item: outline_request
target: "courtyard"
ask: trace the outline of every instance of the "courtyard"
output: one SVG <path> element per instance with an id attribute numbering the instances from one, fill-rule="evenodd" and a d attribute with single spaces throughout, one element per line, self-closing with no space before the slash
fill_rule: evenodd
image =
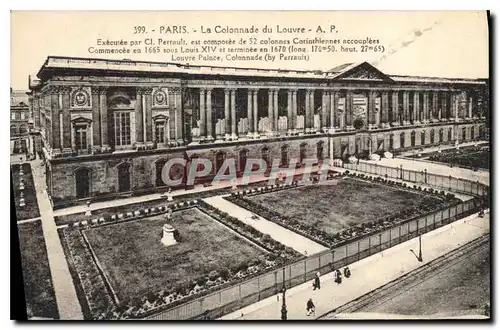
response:
<path id="1" fill-rule="evenodd" d="M 80 229 L 66 228 L 62 229 L 66 244 L 66 254 L 72 267 L 75 280 L 89 303 L 87 317 L 91 319 L 141 317 L 171 304 L 192 299 L 200 295 L 268 269 L 295 258 L 297 254 L 262 234 L 244 232 L 244 228 L 233 229 L 224 219 L 216 219 L 218 212 L 202 205 L 191 207 L 173 212 L 170 221 L 162 214 Z M 163 225 L 167 222 L 178 231 L 177 243 L 169 246 L 161 244 Z"/>
<path id="2" fill-rule="evenodd" d="M 309 227 L 313 227 L 319 231 L 323 231 L 330 235 L 338 233 L 351 227 L 377 220 L 381 218 L 397 214 L 403 211 L 422 207 L 438 203 L 440 200 L 433 196 L 394 187 L 378 183 L 374 183 L 350 178 L 340 179 L 336 184 L 318 184 L 245 197 L 247 199 L 263 208 L 282 215 L 287 218 L 293 223 L 297 222 Z"/>

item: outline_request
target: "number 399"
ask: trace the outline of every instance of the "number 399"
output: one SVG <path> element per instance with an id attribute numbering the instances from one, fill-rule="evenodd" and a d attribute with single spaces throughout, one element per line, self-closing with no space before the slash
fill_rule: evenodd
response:
<path id="1" fill-rule="evenodd" d="M 134 34 L 145 33 L 146 33 L 146 29 L 145 26 L 134 26 Z"/>

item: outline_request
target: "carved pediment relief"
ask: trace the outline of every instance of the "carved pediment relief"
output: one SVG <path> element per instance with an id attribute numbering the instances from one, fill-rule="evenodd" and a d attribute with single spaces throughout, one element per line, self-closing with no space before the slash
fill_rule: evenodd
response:
<path id="1" fill-rule="evenodd" d="M 335 79 L 342 80 L 358 80 L 379 81 L 383 81 L 388 82 L 392 81 L 392 79 L 368 63 L 365 62 L 340 74 Z"/>

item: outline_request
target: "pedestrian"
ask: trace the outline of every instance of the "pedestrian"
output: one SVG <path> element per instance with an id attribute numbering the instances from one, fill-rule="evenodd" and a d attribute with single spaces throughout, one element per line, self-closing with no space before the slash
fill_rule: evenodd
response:
<path id="1" fill-rule="evenodd" d="M 313 290 L 320 289 L 320 282 L 319 273 L 318 271 L 315 275 L 315 277 L 313 283 Z"/>
<path id="2" fill-rule="evenodd" d="M 349 278 L 351 276 L 351 272 L 349 268 L 348 267 L 347 265 L 344 269 L 344 274 L 345 278 Z"/>
<path id="3" fill-rule="evenodd" d="M 312 300 L 312 298 L 309 298 L 306 305 L 307 316 L 311 315 L 311 312 L 315 317 L 315 306 Z"/>
<path id="4" fill-rule="evenodd" d="M 342 276 L 341 271 L 337 269 L 335 272 L 335 281 L 337 284 L 341 284 L 342 280 Z"/>

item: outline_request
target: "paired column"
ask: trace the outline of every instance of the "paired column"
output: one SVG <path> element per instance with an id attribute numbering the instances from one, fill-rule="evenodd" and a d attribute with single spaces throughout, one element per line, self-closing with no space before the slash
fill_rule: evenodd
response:
<path id="1" fill-rule="evenodd" d="M 376 112 L 375 105 L 375 92 L 371 91 L 368 91 L 368 128 L 374 128 L 374 126 L 376 125 L 375 110 Z"/>
<path id="2" fill-rule="evenodd" d="M 101 145 L 101 133 L 100 135 L 101 127 L 100 119 L 99 102 L 99 89 L 97 88 L 92 87 L 91 92 L 92 96 L 92 130 L 93 147 L 96 148 L 100 149 Z"/>
<path id="3" fill-rule="evenodd" d="M 440 96 L 441 98 L 441 103 L 440 114 L 438 115 L 440 120 L 445 117 L 447 116 L 448 110 L 447 93 L 442 91 Z"/>
<path id="4" fill-rule="evenodd" d="M 226 139 L 228 139 L 230 135 L 231 132 L 230 127 L 231 122 L 230 119 L 230 96 L 231 92 L 229 89 L 225 89 L 224 92 L 225 99 L 224 104 L 225 105 L 224 110 L 224 119 L 225 135 Z"/>
<path id="5" fill-rule="evenodd" d="M 438 108 L 439 104 L 438 99 L 439 101 L 439 92 L 437 91 L 433 91 L 432 94 L 432 111 L 431 120 L 434 120 L 439 119 L 439 110 Z"/>
<path id="6" fill-rule="evenodd" d="M 108 137 L 109 131 L 108 120 L 107 97 L 107 87 L 101 87 L 99 91 L 100 95 L 99 96 L 100 101 L 99 103 L 101 119 L 101 139 L 102 147 L 104 150 L 108 150 L 110 148 L 109 143 Z"/>
<path id="7" fill-rule="evenodd" d="M 141 88 L 137 88 L 136 91 L 136 100 L 135 107 L 134 112 L 135 110 L 135 115 L 136 145 L 139 146 L 144 145 L 144 131 L 143 102 L 143 89 Z"/>
<path id="8" fill-rule="evenodd" d="M 338 109 L 338 92 L 334 91 L 329 92 L 330 97 L 330 101 L 329 99 L 330 105 L 330 127 L 332 128 L 336 127 L 339 123 L 336 122 L 337 115 Z"/>
<path id="9" fill-rule="evenodd" d="M 212 117 L 213 119 L 212 112 L 212 96 L 211 94 L 212 90 L 207 88 L 206 93 L 206 118 L 207 124 L 206 122 L 207 132 L 207 139 L 209 140 L 213 140 L 213 136 L 214 136 L 213 132 Z"/>
<path id="10" fill-rule="evenodd" d="M 59 87 L 53 87 L 50 92 L 51 112 L 51 129 L 52 147 L 53 151 L 60 152 L 61 144 L 61 135 L 60 124 L 61 126 L 60 110 Z"/>
<path id="11" fill-rule="evenodd" d="M 253 116 L 253 111 L 252 107 L 253 103 L 253 91 L 250 89 L 248 89 L 247 92 L 247 116 L 248 132 L 249 134 L 247 135 L 251 136 L 254 131 Z"/>
<path id="12" fill-rule="evenodd" d="M 271 89 L 269 89 L 268 94 L 268 116 L 271 127 L 271 131 L 273 131 L 274 133 L 276 126 L 275 128 L 274 113 L 273 114 L 274 102 L 273 97 L 274 91 Z"/>
<path id="13" fill-rule="evenodd" d="M 353 105 L 353 93 L 351 90 L 347 90 L 346 95 L 345 108 L 344 110 L 346 114 L 345 119 L 346 120 L 345 124 L 347 129 L 353 129 L 352 117 Z"/>
<path id="14" fill-rule="evenodd" d="M 392 91 L 392 126 L 399 126 L 400 122 L 399 117 L 399 92 L 397 91 Z"/>
<path id="15" fill-rule="evenodd" d="M 183 92 L 182 88 L 173 88 L 172 90 L 174 101 L 174 125 L 175 138 L 177 142 L 177 145 L 184 145 L 185 143 L 183 131 L 184 131 L 183 123 L 182 104 L 182 98 Z M 167 129 L 170 135 L 170 128 Z M 170 141 L 170 136 L 169 139 Z"/>
<path id="16" fill-rule="evenodd" d="M 297 90 L 292 90 L 292 128 L 295 132 L 297 125 Z"/>
<path id="17" fill-rule="evenodd" d="M 61 89 L 62 95 L 62 110 L 63 116 L 62 114 L 63 120 L 63 152 L 71 152 L 72 147 L 71 142 L 71 131 L 70 100 L 70 88 L 65 87 Z"/>
<path id="18" fill-rule="evenodd" d="M 413 123 L 417 123 L 417 125 L 420 121 L 420 93 L 416 91 L 414 91 L 413 98 Z"/>
<path id="19" fill-rule="evenodd" d="M 145 139 L 147 145 L 152 145 L 153 143 L 152 127 L 153 123 L 152 122 L 152 89 L 147 87 L 144 91 L 143 100 L 144 104 L 145 120 L 145 130 L 146 134 Z"/>
<path id="20" fill-rule="evenodd" d="M 408 126 L 410 118 L 409 111 L 409 91 L 403 91 L 403 124 Z"/>
<path id="21" fill-rule="evenodd" d="M 430 92 L 426 91 L 424 92 L 423 93 L 423 122 L 426 124 L 429 119 L 429 93 Z"/>
<path id="22" fill-rule="evenodd" d="M 258 112 L 258 90 L 256 89 L 254 90 L 252 90 L 253 98 L 253 121 L 254 127 L 255 137 L 258 137 L 259 135 L 258 124 L 259 119 Z"/>
<path id="23" fill-rule="evenodd" d="M 288 133 L 291 133 L 291 131 L 293 127 L 293 111 L 292 98 L 293 100 L 292 94 L 293 94 L 292 90 L 288 90 L 287 93 L 287 125 Z"/>
<path id="24" fill-rule="evenodd" d="M 321 118 L 321 127 L 324 129 L 328 127 L 328 116 L 329 110 L 328 112 L 328 107 L 330 103 L 329 101 L 330 97 L 330 93 L 327 91 L 322 91 L 322 99 Z"/>
<path id="25" fill-rule="evenodd" d="M 232 133 L 231 138 L 233 139 L 237 139 L 238 137 L 238 133 L 236 107 L 236 91 L 237 90 L 233 89 L 230 91 L 231 97 L 231 121 Z"/>
<path id="26" fill-rule="evenodd" d="M 389 95 L 387 91 L 382 91 L 381 96 L 381 106 L 382 126 L 384 127 L 388 127 L 389 122 L 390 122 L 388 114 L 389 104 Z"/>

